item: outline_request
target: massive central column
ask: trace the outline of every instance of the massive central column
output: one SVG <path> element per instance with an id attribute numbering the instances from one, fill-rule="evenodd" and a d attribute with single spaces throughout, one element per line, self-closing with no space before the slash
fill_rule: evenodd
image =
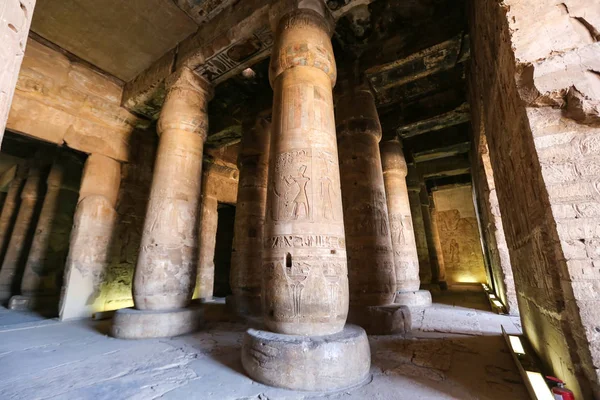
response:
<path id="1" fill-rule="evenodd" d="M 408 170 L 400 141 L 395 139 L 382 142 L 381 147 L 381 154 L 389 214 L 391 237 L 394 251 L 396 280 L 396 296 L 395 303 L 410 306 L 427 306 L 431 304 L 431 294 L 425 290 L 419 290 L 420 285 L 418 256 L 413 226 L 406 178 Z"/>
<path id="2" fill-rule="evenodd" d="M 405 333 L 410 322 L 408 309 L 397 307 L 381 307 L 393 304 L 396 294 L 396 278 L 394 266 L 394 255 L 391 238 L 382 166 L 379 148 L 382 133 L 374 97 L 368 89 L 355 88 L 347 91 L 338 98 L 336 109 L 338 144 L 340 155 L 340 167 L 348 259 L 350 298 L 350 310 L 349 319 L 365 328 L 371 334 Z"/>
<path id="3" fill-rule="evenodd" d="M 252 378 L 266 384 L 300 390 L 328 390 L 356 384 L 367 377 L 370 361 L 370 352 L 364 329 L 354 326 L 344 327 L 348 310 L 348 286 L 344 228 L 332 93 L 336 78 L 336 67 L 330 39 L 332 28 L 324 2 L 320 0 L 300 0 L 279 20 L 270 68 L 270 78 L 274 93 L 272 135 L 270 150 L 269 175 L 264 237 L 262 294 L 264 325 L 272 332 L 249 330 L 245 337 L 242 354 L 243 366 Z"/>
<path id="4" fill-rule="evenodd" d="M 196 308 L 188 308 L 194 290 L 198 252 L 198 214 L 201 191 L 201 177 L 204 145 L 208 129 L 207 105 L 212 95 L 212 88 L 208 82 L 194 74 L 191 70 L 184 68 L 170 78 L 168 91 L 158 124 L 159 144 L 139 255 L 134 275 L 133 294 L 135 309 L 124 309 L 116 313 L 112 332 L 116 337 L 135 338 L 173 336 L 193 331 L 200 325 Z"/>
<path id="5" fill-rule="evenodd" d="M 232 298 L 233 306 L 238 315 L 255 317 L 261 315 L 261 274 L 263 247 L 263 237 L 266 207 L 269 151 L 270 141 L 271 125 L 265 118 L 258 118 L 252 127 L 245 127 L 242 137 L 241 148 L 238 157 L 238 167 L 240 171 L 234 228 L 234 238 L 231 262 L 230 284 L 233 294 Z"/>

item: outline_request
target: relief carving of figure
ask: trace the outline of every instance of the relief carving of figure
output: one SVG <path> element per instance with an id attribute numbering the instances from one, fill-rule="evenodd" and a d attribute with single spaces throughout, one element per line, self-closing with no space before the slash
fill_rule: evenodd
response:
<path id="1" fill-rule="evenodd" d="M 297 185 L 298 189 L 299 189 L 298 193 L 293 201 L 292 215 L 294 219 L 305 218 L 309 218 L 309 203 L 306 188 L 310 178 L 305 175 L 307 169 L 307 165 L 303 165 L 299 168 L 297 176 L 289 176 L 285 178 L 285 180 L 288 186 Z"/>
<path id="2" fill-rule="evenodd" d="M 322 199 L 323 213 L 323 218 L 327 220 L 338 220 L 333 205 L 333 200 L 337 193 L 335 189 L 334 181 L 331 178 L 335 172 L 333 168 L 335 164 L 332 160 L 331 154 L 324 152 L 320 152 L 319 157 L 323 165 L 322 174 L 320 180 L 321 184 L 320 193 Z"/>
<path id="3" fill-rule="evenodd" d="M 381 191 L 375 191 L 374 196 L 375 214 L 374 212 L 375 224 L 376 232 L 382 235 L 388 235 L 388 219 L 385 210 L 386 206 L 385 203 L 386 201 L 384 193 Z M 402 218 L 400 218 L 400 222 L 401 226 L 400 231 L 403 237 Z"/>
<path id="4" fill-rule="evenodd" d="M 271 211 L 272 218 L 276 221 L 284 221 L 292 219 L 310 219 L 311 207 L 309 199 L 312 193 L 311 189 L 310 154 L 308 150 L 297 150 L 283 153 L 278 156 L 272 177 L 273 181 L 271 186 L 274 197 L 273 205 Z"/>
<path id="5" fill-rule="evenodd" d="M 450 240 L 449 247 L 449 251 L 450 255 L 449 260 L 450 263 L 460 263 L 460 250 L 458 242 L 453 238 Z"/>

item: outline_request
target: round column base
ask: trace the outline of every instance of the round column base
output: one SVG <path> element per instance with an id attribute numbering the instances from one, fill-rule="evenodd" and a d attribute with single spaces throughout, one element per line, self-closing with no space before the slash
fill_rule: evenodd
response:
<path id="1" fill-rule="evenodd" d="M 247 318 L 262 317 L 262 306 L 260 297 L 242 296 L 231 295 L 226 297 L 226 302 L 228 307 L 239 316 L 243 318 Z"/>
<path id="2" fill-rule="evenodd" d="M 342 331 L 336 334 L 320 336 L 300 336 L 279 334 L 261 330 L 249 329 L 244 336 L 242 351 L 242 363 L 245 370 L 253 380 L 267 385 L 294 390 L 311 391 L 336 391 L 357 386 L 368 380 L 371 360 L 369 343 L 365 330 L 355 325 L 346 325 Z"/>
<path id="3" fill-rule="evenodd" d="M 142 339 L 168 337 L 178 336 L 196 331 L 201 327 L 202 321 L 202 307 L 197 304 L 192 304 L 186 308 L 167 310 L 140 310 L 133 308 L 128 308 L 117 310 L 114 315 L 111 334 L 114 337 L 122 339 Z"/>
<path id="4" fill-rule="evenodd" d="M 58 315 L 58 303 L 59 299 L 58 296 L 46 296 L 24 295 L 15 295 L 10 298 L 8 305 L 9 309 L 17 311 L 35 311 L 40 313 L 45 316 L 54 316 Z"/>
<path id="5" fill-rule="evenodd" d="M 403 334 L 411 331 L 411 316 L 409 308 L 403 305 L 392 304 L 383 306 L 350 306 L 348 316 L 348 323 L 361 326 L 370 335 L 382 335 Z"/>
<path id="6" fill-rule="evenodd" d="M 431 293 L 426 290 L 419 290 L 415 291 L 397 292 L 396 297 L 394 303 L 411 307 L 428 307 L 431 305 L 432 301 Z"/>

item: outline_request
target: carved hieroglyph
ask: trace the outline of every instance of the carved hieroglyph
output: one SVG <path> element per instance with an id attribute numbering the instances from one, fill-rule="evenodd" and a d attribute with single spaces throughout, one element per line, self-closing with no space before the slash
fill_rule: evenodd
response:
<path id="1" fill-rule="evenodd" d="M 102 289 L 102 283 L 106 281 L 111 244 L 113 240 L 117 215 L 115 208 L 121 180 L 121 166 L 119 162 L 105 156 L 97 154 L 90 154 L 85 164 L 79 192 L 79 198 L 73 221 L 69 251 L 65 267 L 64 282 L 61 295 L 59 316 L 62 320 L 76 318 L 90 317 L 96 312 L 104 311 L 105 301 Z"/>
<path id="2" fill-rule="evenodd" d="M 21 193 L 21 199 L 17 216 L 15 221 L 10 239 L 0 272 L 0 302 L 5 302 L 13 295 L 18 294 L 25 264 L 26 256 L 29 249 L 35 228 L 36 220 L 39 214 L 39 209 L 38 205 L 44 194 L 44 175 L 45 170 L 36 162 L 29 170 L 26 182 Z"/>
<path id="3" fill-rule="evenodd" d="M 78 200 L 78 193 L 81 176 L 81 162 L 72 154 L 63 153 L 58 155 L 51 169 L 47 179 L 46 192 L 29 254 L 27 260 L 21 286 L 21 294 L 28 296 L 52 296 L 57 299 L 61 288 L 64 268 L 69 246 L 70 234 L 73 223 L 73 216 Z"/>
<path id="4" fill-rule="evenodd" d="M 381 143 L 381 154 L 389 214 L 391 238 L 394 251 L 396 279 L 396 287 L 398 292 L 413 291 L 419 290 L 420 283 L 418 257 L 412 221 L 408 191 L 406 180 L 407 167 L 401 144 L 398 140 L 390 140 Z"/>
<path id="5" fill-rule="evenodd" d="M 32 16 L 36 0 L 3 0 L 0 4 L 0 115 L 0 144 L 4 133 L 6 123 L 25 50 Z"/>
<path id="6" fill-rule="evenodd" d="M 270 68 L 270 78 L 274 93 L 273 118 L 263 256 L 263 285 L 262 289 L 264 321 L 269 330 L 283 334 L 316 335 L 332 334 L 341 331 L 345 323 L 348 309 L 348 286 L 344 228 L 332 93 L 336 78 L 336 68 L 330 39 L 331 27 L 321 14 L 311 9 L 298 9 L 285 15 L 279 22 Z"/>
<path id="7" fill-rule="evenodd" d="M 336 115 L 340 168 L 348 260 L 350 299 L 350 305 L 373 306 L 390 304 L 394 301 L 396 286 L 393 251 L 388 220 L 388 212 L 379 146 L 382 134 L 374 99 L 371 93 L 367 90 L 355 90 L 341 96 L 337 102 Z"/>
<path id="8" fill-rule="evenodd" d="M 263 238 L 267 194 L 268 166 L 271 125 L 266 119 L 259 118 L 253 127 L 249 127 L 243 131 L 240 153 L 238 157 L 238 167 L 240 172 L 235 216 L 233 249 L 231 263 L 230 284 L 238 312 L 255 315 L 260 313 L 261 276 Z"/>
<path id="9" fill-rule="evenodd" d="M 213 92 L 210 84 L 186 68 L 173 75 L 158 124 L 160 140 L 154 169 L 154 173 L 139 255 L 134 276 L 133 290 L 134 302 L 137 309 L 161 310 L 186 307 L 192 298 L 196 277 L 198 241 L 198 214 L 201 189 L 202 155 L 208 128 L 207 106 Z"/>

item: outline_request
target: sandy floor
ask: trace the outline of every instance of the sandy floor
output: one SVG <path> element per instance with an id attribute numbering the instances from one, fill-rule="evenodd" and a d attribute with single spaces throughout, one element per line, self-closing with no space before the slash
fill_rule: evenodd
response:
<path id="1" fill-rule="evenodd" d="M 509 333 L 520 333 L 518 318 L 495 315 L 489 311 L 483 293 L 472 292 L 450 293 L 433 297 L 436 303 L 431 308 L 413 310 L 413 333 L 409 336 L 374 336 L 370 338 L 372 353 L 372 381 L 356 389 L 326 395 L 279 390 L 255 383 L 244 375 L 240 360 L 240 345 L 244 325 L 231 323 L 209 323 L 205 330 L 196 334 L 170 339 L 138 341 L 123 341 L 106 336 L 110 321 L 80 321 L 61 323 L 54 320 L 44 320 L 34 315 L 0 309 L 0 399 L 205 399 L 209 400 L 244 399 L 268 400 L 283 399 L 456 399 L 529 399 L 500 332 L 502 324 Z"/>

